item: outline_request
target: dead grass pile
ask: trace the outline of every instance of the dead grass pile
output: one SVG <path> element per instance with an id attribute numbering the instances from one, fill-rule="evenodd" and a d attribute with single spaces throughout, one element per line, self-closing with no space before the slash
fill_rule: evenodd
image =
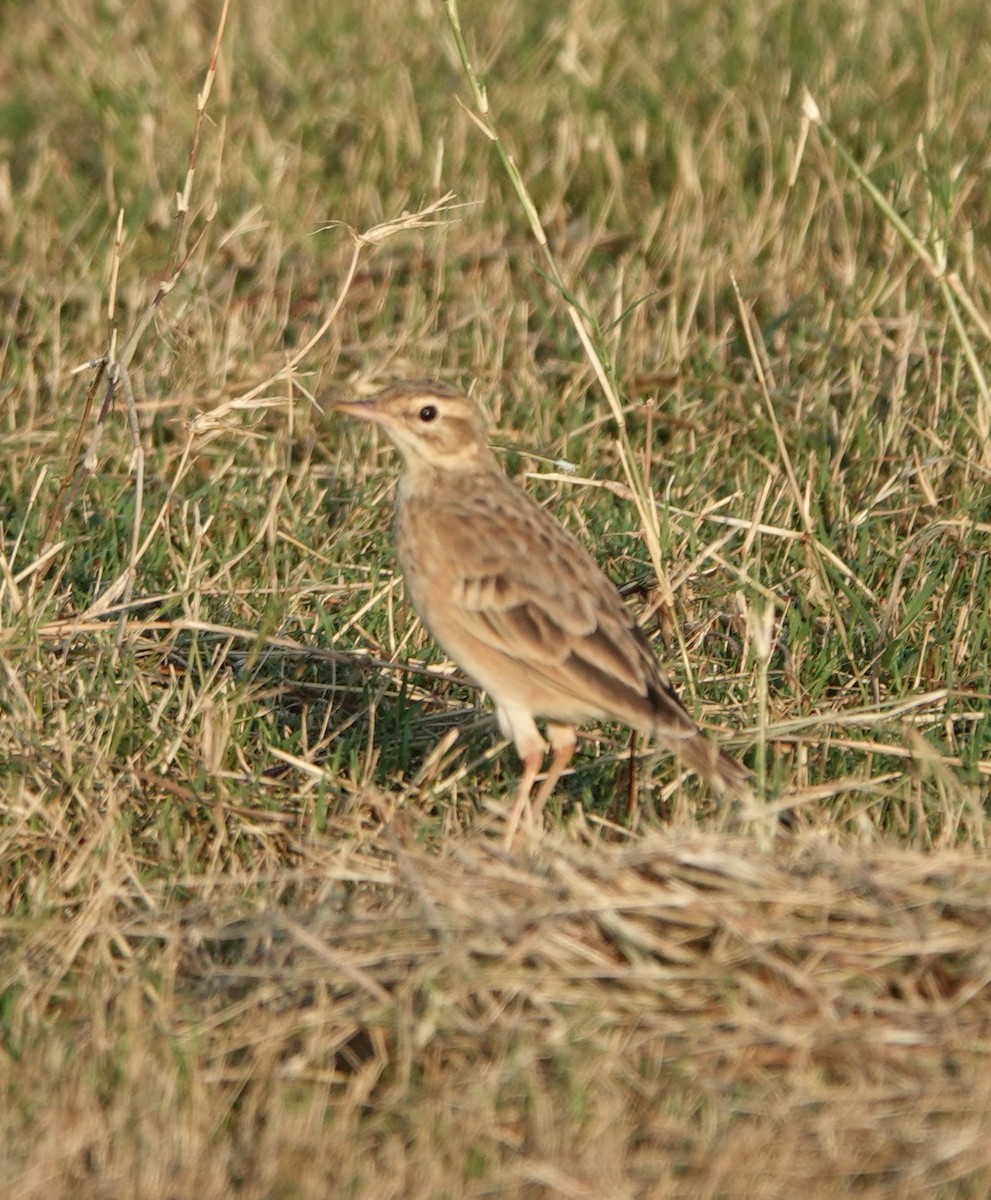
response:
<path id="1" fill-rule="evenodd" d="M 625 846 L 601 844 L 577 829 L 512 856 L 478 833 L 423 849 L 402 814 L 390 823 L 358 829 L 277 878 L 191 877 L 159 896 L 130 897 L 77 948 L 70 979 L 42 1008 L 36 992 L 21 1009 L 19 1085 L 6 1089 L 6 1195 L 444 1196 L 984 1196 L 991 1185 L 991 865 L 962 854 L 840 850 L 816 837 L 758 852 L 751 840 L 692 832 L 655 834 Z M 27 994 L 40 954 L 18 971 Z M 59 1129 L 59 1155 L 39 1133 Z"/>

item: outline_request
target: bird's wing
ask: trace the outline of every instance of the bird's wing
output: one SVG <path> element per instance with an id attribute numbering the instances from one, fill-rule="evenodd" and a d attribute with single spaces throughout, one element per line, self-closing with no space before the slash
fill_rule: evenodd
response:
<path id="1" fill-rule="evenodd" d="M 498 652 L 525 664 L 547 686 L 587 705 L 589 713 L 600 712 L 635 725 L 670 723 L 674 736 L 688 736 L 697 730 L 658 664 L 650 646 L 614 586 L 584 547 L 545 511 L 516 489 L 504 498 L 500 494 L 464 498 L 462 519 L 448 511 L 450 583 L 454 614 L 466 633 Z"/>

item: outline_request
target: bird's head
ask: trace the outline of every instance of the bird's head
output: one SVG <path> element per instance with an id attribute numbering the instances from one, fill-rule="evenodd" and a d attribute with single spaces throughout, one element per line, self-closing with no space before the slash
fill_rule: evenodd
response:
<path id="1" fill-rule="evenodd" d="M 486 439 L 484 416 L 476 402 L 456 389 L 440 382 L 420 380 L 393 383 L 373 396 L 337 401 L 331 407 L 349 416 L 368 421 L 380 427 L 400 451 L 408 468 L 415 469 L 425 467 L 440 470 L 471 471 L 489 467 L 494 460 Z"/>

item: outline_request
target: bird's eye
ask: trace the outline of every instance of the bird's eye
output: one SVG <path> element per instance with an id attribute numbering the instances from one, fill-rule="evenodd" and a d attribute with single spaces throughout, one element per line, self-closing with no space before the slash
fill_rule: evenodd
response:
<path id="1" fill-rule="evenodd" d="M 436 419 L 438 412 L 436 406 L 429 404 L 423 406 L 419 412 L 419 419 L 423 422 L 428 423 Z"/>

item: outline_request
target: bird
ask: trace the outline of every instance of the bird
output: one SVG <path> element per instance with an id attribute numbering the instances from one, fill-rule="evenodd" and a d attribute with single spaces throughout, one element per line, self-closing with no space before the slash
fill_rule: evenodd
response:
<path id="1" fill-rule="evenodd" d="M 751 799 L 750 771 L 706 736 L 684 707 L 646 637 L 614 585 L 581 542 L 507 476 L 488 442 L 484 414 L 476 401 L 458 389 L 435 380 L 396 380 L 369 397 L 331 400 L 330 408 L 380 428 L 404 460 L 396 494 L 394 531 L 396 550 L 408 597 L 426 629 L 445 652 L 494 702 L 500 730 L 513 743 L 523 766 L 503 838 L 510 847 L 526 811 L 532 829 L 575 751 L 578 725 L 602 721 L 619 722 L 650 737 L 721 795 Z M 534 799 L 530 797 L 549 749 L 553 757 Z M 537 718 L 546 723 L 546 738 L 540 733 Z"/>

